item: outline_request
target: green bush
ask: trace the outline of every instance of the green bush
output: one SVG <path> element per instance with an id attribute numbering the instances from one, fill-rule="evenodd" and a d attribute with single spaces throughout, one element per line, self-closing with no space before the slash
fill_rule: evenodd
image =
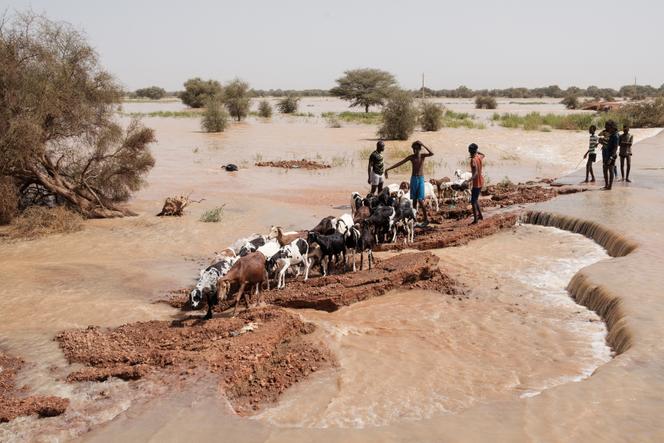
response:
<path id="1" fill-rule="evenodd" d="M 660 97 L 654 100 L 638 103 L 631 103 L 624 106 L 618 111 L 609 116 L 619 123 L 620 125 L 627 124 L 633 127 L 641 128 L 658 127 L 664 127 L 664 98 Z"/>
<path id="2" fill-rule="evenodd" d="M 478 109 L 496 109 L 498 105 L 497 106 L 497 102 L 495 98 L 490 96 L 478 96 L 475 100 L 475 107 Z"/>
<path id="3" fill-rule="evenodd" d="M 258 107 L 258 114 L 260 117 L 267 118 L 271 118 L 273 111 L 272 107 L 269 102 L 268 100 L 261 100 Z"/>
<path id="4" fill-rule="evenodd" d="M 566 108 L 571 110 L 578 109 L 580 105 L 578 98 L 576 95 L 567 95 L 561 102 Z"/>
<path id="5" fill-rule="evenodd" d="M 155 86 L 135 90 L 135 95 L 138 97 L 143 97 L 158 100 L 166 96 L 166 92 L 165 89 Z"/>
<path id="6" fill-rule="evenodd" d="M 204 222 L 211 223 L 216 223 L 221 221 L 223 217 L 224 205 L 214 208 L 203 213 L 198 221 Z"/>
<path id="7" fill-rule="evenodd" d="M 280 113 L 287 114 L 293 114 L 297 112 L 300 98 L 292 95 L 288 95 L 282 99 L 278 102 L 277 107 Z"/>
<path id="8" fill-rule="evenodd" d="M 201 123 L 202 129 L 206 132 L 210 133 L 221 132 L 227 127 L 229 116 L 227 112 L 218 98 L 212 98 L 207 101 L 206 106 Z"/>
<path id="9" fill-rule="evenodd" d="M 423 131 L 437 131 L 441 128 L 443 119 L 444 109 L 442 106 L 436 103 L 424 101 L 426 102 L 422 102 L 420 110 L 419 121 Z"/>
<path id="10" fill-rule="evenodd" d="M 222 96 L 222 88 L 220 83 L 215 80 L 209 80 L 205 81 L 198 77 L 187 80 L 184 84 L 185 90 L 179 93 L 179 97 L 185 105 L 195 108 L 200 108 L 204 106 L 209 99 L 217 97 L 218 98 Z"/>
<path id="11" fill-rule="evenodd" d="M 396 91 L 388 100 L 382 111 L 383 123 L 381 128 L 379 129 L 378 134 L 381 138 L 390 139 L 407 140 L 414 130 L 417 123 L 417 119 L 418 113 L 413 103 L 413 99 L 411 94 L 405 91 Z"/>
<path id="12" fill-rule="evenodd" d="M 238 121 L 240 121 L 248 115 L 250 106 L 249 84 L 239 79 L 232 80 L 224 89 L 223 92 L 224 103 L 230 115 Z"/>

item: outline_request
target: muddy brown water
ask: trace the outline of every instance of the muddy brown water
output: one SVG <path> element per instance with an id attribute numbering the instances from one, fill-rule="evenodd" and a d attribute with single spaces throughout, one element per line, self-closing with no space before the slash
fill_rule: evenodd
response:
<path id="1" fill-rule="evenodd" d="M 28 416 L 0 426 L 0 441 L 66 440 L 76 436 L 89 441 L 148 441 L 209 440 L 220 436 L 251 441 L 330 441 L 480 439 L 487 433 L 512 440 L 609 437 L 598 425 L 610 422 L 609 404 L 621 415 L 620 398 L 641 398 L 638 425 L 624 426 L 624 440 L 656 440 L 662 431 L 651 418 L 658 398 L 647 394 L 647 383 L 664 386 L 651 359 L 660 349 L 647 326 L 633 326 L 634 342 L 645 342 L 608 363 L 609 350 L 604 344 L 605 325 L 584 308 L 570 302 L 563 288 L 577 271 L 597 261 L 587 271 L 618 291 L 634 279 L 618 279 L 614 262 L 624 264 L 629 272 L 647 274 L 638 284 L 639 294 L 645 294 L 650 317 L 662 311 L 655 301 L 659 253 L 653 244 L 624 259 L 607 259 L 606 252 L 586 238 L 550 229 L 526 226 L 458 248 L 438 252 L 473 289 L 469 300 L 458 300 L 432 293 L 391 294 L 328 314 L 312 311 L 297 311 L 318 328 L 342 362 L 340 370 L 318 375 L 288 391 L 279 403 L 250 419 L 235 417 L 220 394 L 200 386 L 162 396 L 163 387 L 113 380 L 102 383 L 66 384 L 62 380 L 70 370 L 52 337 L 60 330 L 93 325 L 112 326 L 140 320 L 173 318 L 179 314 L 165 305 L 150 303 L 168 290 L 191 284 L 198 270 L 213 252 L 252 232 L 264 232 L 273 223 L 289 228 L 311 227 L 324 215 L 341 213 L 351 191 L 364 189 L 362 151 L 371 148 L 375 127 L 355 125 L 333 130 L 318 119 L 280 118 L 271 123 L 251 120 L 220 135 L 201 134 L 196 119 L 145 119 L 157 130 L 156 167 L 131 206 L 141 214 L 131 219 L 90 221 L 83 232 L 25 242 L 0 244 L 0 348 L 29 362 L 18 378 L 34 393 L 71 397 L 71 408 L 63 417 L 41 420 Z M 558 175 L 573 168 L 578 152 L 568 153 L 587 137 L 577 133 L 530 133 L 491 127 L 485 130 L 448 129 L 435 134 L 417 134 L 444 159 L 436 168 L 437 175 L 449 175 L 461 160 L 468 140 L 478 141 L 497 158 L 501 148 L 525 146 L 518 161 L 497 160 L 488 174 L 526 179 L 539 175 Z M 636 176 L 652 189 L 661 186 L 656 172 L 639 165 L 635 156 L 635 184 L 607 195 L 598 191 L 557 199 L 540 208 L 595 219 L 620 231 L 625 229 L 638 241 L 661 244 L 659 234 L 643 227 L 643 214 L 658 220 L 660 209 L 647 203 L 661 201 L 658 190 L 640 190 Z M 337 166 L 327 171 L 286 171 L 249 167 L 259 156 L 266 160 L 321 157 Z M 156 219 L 164 196 L 192 191 L 194 198 L 206 198 L 180 219 Z M 198 223 L 202 211 L 226 203 L 222 224 Z M 563 425 L 586 413 L 594 419 L 574 430 Z M 237 173 L 225 173 L 219 166 L 232 161 L 244 167 Z M 661 137 L 638 144 L 652 150 L 664 143 Z M 468 259 L 470 250 L 480 251 L 482 269 Z M 641 315 L 635 300 L 627 308 L 632 317 Z M 389 143 L 388 148 L 401 149 L 406 143 Z"/>

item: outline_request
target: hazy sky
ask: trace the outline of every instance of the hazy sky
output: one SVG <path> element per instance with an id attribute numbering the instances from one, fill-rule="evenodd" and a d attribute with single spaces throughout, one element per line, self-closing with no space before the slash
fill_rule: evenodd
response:
<path id="1" fill-rule="evenodd" d="M 664 59 L 660 52 L 664 34 L 664 0 L 564 0 L 548 1 L 532 0 L 458 1 L 288 0 L 187 0 L 173 1 L 105 0 L 0 0 L 0 9 L 23 10 L 29 7 L 54 19 L 67 21 L 84 30 L 107 68 L 129 89 L 155 84 L 170 90 L 180 89 L 186 79 L 195 76 L 226 81 L 239 76 L 256 88 L 329 88 L 344 70 L 359 67 L 375 67 L 393 72 L 403 87 L 418 88 L 424 72 L 427 86 L 435 89 L 456 87 L 462 83 L 472 88 L 521 86 L 568 85 L 617 87 L 635 81 L 660 86 L 664 81 Z"/>

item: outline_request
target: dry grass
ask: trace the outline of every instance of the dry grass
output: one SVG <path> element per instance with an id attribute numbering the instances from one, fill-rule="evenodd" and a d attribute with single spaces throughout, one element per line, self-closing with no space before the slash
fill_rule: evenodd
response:
<path id="1" fill-rule="evenodd" d="M 0 178 L 0 225 L 9 224 L 17 214 L 18 206 L 18 198 L 16 188 L 11 179 L 7 177 Z"/>
<path id="2" fill-rule="evenodd" d="M 18 238 L 30 239 L 58 233 L 70 233 L 80 231 L 83 226 L 83 218 L 78 214 L 63 207 L 50 208 L 38 206 L 33 206 L 28 208 L 13 220 L 11 229 L 9 233 L 11 237 Z"/>

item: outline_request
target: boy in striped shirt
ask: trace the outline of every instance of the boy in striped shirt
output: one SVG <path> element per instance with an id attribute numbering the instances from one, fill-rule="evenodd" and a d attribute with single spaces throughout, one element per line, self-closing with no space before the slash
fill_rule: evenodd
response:
<path id="1" fill-rule="evenodd" d="M 589 142 L 589 146 L 588 150 L 584 155 L 584 160 L 587 156 L 588 160 L 586 166 L 586 174 L 585 183 L 588 183 L 589 179 L 589 174 L 592 178 L 591 182 L 595 182 L 595 178 L 593 170 L 592 165 L 596 160 L 596 149 L 599 143 L 599 139 L 597 135 L 595 135 L 596 129 L 596 125 L 591 125 L 589 129 L 590 137 Z"/>

